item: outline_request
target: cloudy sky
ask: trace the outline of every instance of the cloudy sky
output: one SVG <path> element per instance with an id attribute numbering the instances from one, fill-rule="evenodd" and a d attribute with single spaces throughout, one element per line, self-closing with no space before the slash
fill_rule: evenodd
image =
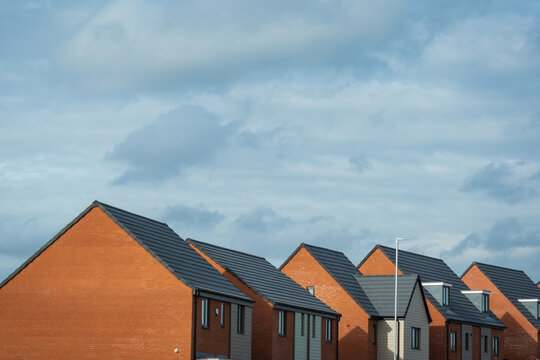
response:
<path id="1" fill-rule="evenodd" d="M 343 251 L 357 264 L 376 243 L 393 245 L 395 236 L 408 238 L 400 248 L 444 258 L 459 276 L 473 260 L 522 269 L 535 281 L 540 280 L 540 3 L 536 1 L 383 1 L 331 0 L 254 2 L 242 0 L 152 1 L 0 1 L 0 277 L 4 278 L 95 199 L 166 222 L 180 235 L 258 254 L 279 265 L 302 241 Z"/>

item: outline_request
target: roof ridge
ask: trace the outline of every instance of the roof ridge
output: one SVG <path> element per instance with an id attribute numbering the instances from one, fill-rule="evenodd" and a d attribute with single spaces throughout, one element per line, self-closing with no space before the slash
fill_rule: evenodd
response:
<path id="1" fill-rule="evenodd" d="M 502 269 L 514 271 L 524 273 L 526 276 L 526 273 L 522 270 L 496 265 L 485 263 L 474 261 L 472 265 L 482 265 L 499 268 Z"/>
<path id="2" fill-rule="evenodd" d="M 437 260 L 441 261 L 445 263 L 443 259 L 441 258 L 430 256 L 411 251 L 403 250 L 402 251 L 400 248 L 399 253 L 407 253 L 423 257 L 435 260 Z M 395 248 L 389 247 L 389 246 L 377 244 L 376 247 L 381 248 L 386 248 L 395 251 Z"/>
<path id="3" fill-rule="evenodd" d="M 211 246 L 214 247 L 225 250 L 230 251 L 241 254 L 246 255 L 257 258 L 262 259 L 268 262 L 269 261 L 265 258 L 261 256 L 256 255 L 241 251 L 213 244 L 206 242 L 201 241 L 190 238 L 186 238 L 185 242 L 190 243 L 198 243 Z"/>
<path id="4" fill-rule="evenodd" d="M 157 223 L 164 225 L 168 226 L 169 227 L 167 223 L 150 218 L 139 214 L 122 209 L 96 200 L 92 204 L 98 206 L 103 206 L 107 207 L 135 216 Z"/>
<path id="5" fill-rule="evenodd" d="M 304 246 L 316 248 L 328 251 L 334 252 L 336 253 L 345 255 L 344 252 L 327 248 L 325 247 L 314 245 L 309 244 L 305 243 L 301 243 L 301 246 Z"/>

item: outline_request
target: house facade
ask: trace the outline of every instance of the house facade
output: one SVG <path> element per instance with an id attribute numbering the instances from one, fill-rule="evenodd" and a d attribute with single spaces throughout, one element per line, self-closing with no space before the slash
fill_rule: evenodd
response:
<path id="1" fill-rule="evenodd" d="M 280 270 L 334 309 L 342 314 L 339 326 L 339 359 L 393 359 L 394 343 L 393 295 L 394 291 L 394 277 L 376 276 L 364 277 L 343 253 L 302 243 L 281 266 Z M 398 282 L 399 294 L 398 309 L 399 325 L 398 351 L 400 358 L 415 359 L 427 359 L 429 351 L 429 315 L 418 277 L 414 276 L 400 277 Z"/>
<path id="2" fill-rule="evenodd" d="M 167 225 L 96 201 L 85 210 L 0 284 L 0 359 L 87 359 L 94 358 L 137 359 L 163 358 L 187 360 L 192 359 L 219 358 L 250 359 L 250 317 L 253 300 L 240 291 L 193 250 Z M 237 320 L 238 308 L 245 314 L 243 323 Z M 243 327 L 242 332 L 237 331 L 239 325 Z"/>
<path id="3" fill-rule="evenodd" d="M 421 279 L 431 318 L 429 342 L 430 359 L 461 360 L 481 360 L 504 359 L 503 350 L 500 346 L 503 340 L 503 331 L 506 327 L 491 311 L 489 307 L 482 307 L 482 302 L 478 303 L 475 299 L 480 295 L 487 295 L 487 291 L 478 294 L 471 291 L 449 267 L 443 260 L 405 251 L 399 250 L 398 274 L 418 274 Z M 373 275 L 395 274 L 395 249 L 377 244 L 358 266 L 361 273 Z"/>
<path id="4" fill-rule="evenodd" d="M 256 301 L 253 308 L 252 358 L 264 360 L 285 360 L 289 359 L 300 360 L 336 360 L 338 352 L 338 323 L 340 314 L 312 295 L 261 257 L 233 250 L 194 240 L 188 238 L 187 242 L 221 273 L 248 296 Z"/>
<path id="5" fill-rule="evenodd" d="M 490 293 L 490 308 L 506 325 L 504 340 L 501 345 L 506 358 L 513 360 L 532 360 L 540 358 L 540 289 L 523 271 L 474 262 L 464 273 L 460 279 L 472 289 L 487 289 Z"/>

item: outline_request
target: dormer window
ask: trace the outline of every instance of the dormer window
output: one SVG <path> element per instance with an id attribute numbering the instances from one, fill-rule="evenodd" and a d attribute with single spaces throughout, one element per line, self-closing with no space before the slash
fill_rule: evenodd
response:
<path id="1" fill-rule="evenodd" d="M 423 288 L 429 292 L 437 301 L 441 306 L 450 306 L 451 299 L 450 298 L 450 289 L 452 285 L 447 283 L 441 282 L 428 282 L 426 283 L 422 283 Z"/>
<path id="2" fill-rule="evenodd" d="M 540 319 L 540 299 L 536 298 L 532 298 L 534 299 L 518 299 L 519 302 L 531 313 L 534 318 Z"/>
<path id="3" fill-rule="evenodd" d="M 483 294 L 482 295 L 482 311 L 485 312 L 489 312 L 489 294 L 485 293 Z"/>
<path id="4" fill-rule="evenodd" d="M 442 298 L 443 299 L 442 304 L 444 306 L 449 306 L 450 302 L 450 287 L 446 286 L 443 286 L 442 289 L 443 293 Z"/>

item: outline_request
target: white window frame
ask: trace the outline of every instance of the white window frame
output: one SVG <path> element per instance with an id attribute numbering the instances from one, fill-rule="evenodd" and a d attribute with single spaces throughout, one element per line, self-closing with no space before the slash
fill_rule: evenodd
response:
<path id="1" fill-rule="evenodd" d="M 307 288 L 306 288 L 309 293 L 314 296 L 315 292 L 315 287 L 313 286 L 307 286 Z"/>
<path id="2" fill-rule="evenodd" d="M 201 301 L 201 326 L 205 328 L 209 328 L 209 307 L 210 303 L 208 298 L 202 298 Z"/>

